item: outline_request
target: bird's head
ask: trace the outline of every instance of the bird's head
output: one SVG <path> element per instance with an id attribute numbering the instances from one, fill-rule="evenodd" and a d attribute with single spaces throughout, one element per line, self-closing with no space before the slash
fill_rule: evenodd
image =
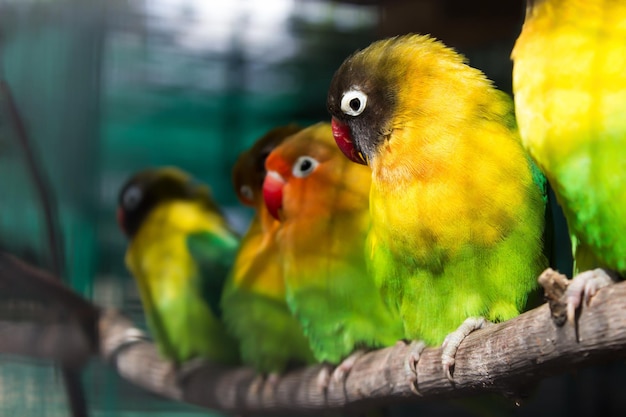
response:
<path id="1" fill-rule="evenodd" d="M 335 140 L 341 151 L 352 161 L 363 164 L 368 164 L 376 155 L 378 146 L 386 139 L 390 132 L 391 119 L 396 103 L 396 88 L 394 82 L 394 72 L 389 70 L 391 64 L 390 59 L 381 47 L 379 41 L 347 58 L 335 73 L 330 85 L 327 100 L 327 108 L 332 117 L 332 129 Z"/>
<path id="2" fill-rule="evenodd" d="M 288 137 L 298 132 L 302 128 L 295 124 L 290 124 L 272 129 L 256 141 L 252 147 L 240 155 L 235 164 L 232 173 L 232 180 L 238 198 L 242 204 L 253 207 L 256 207 L 263 202 L 262 194 L 263 182 L 266 174 L 265 167 L 265 161 L 270 152 Z"/>
<path id="3" fill-rule="evenodd" d="M 311 196 L 315 194 L 319 195 L 322 187 L 331 185 L 331 166 L 325 163 L 332 158 L 341 157 L 334 145 L 330 130 L 330 126 L 326 123 L 319 123 L 301 131 L 290 137 L 267 156 L 265 164 L 267 172 L 263 185 L 263 194 L 266 206 L 273 217 L 279 220 L 284 220 L 287 212 L 292 213 L 308 210 L 304 205 L 313 204 L 314 200 Z"/>
<path id="4" fill-rule="evenodd" d="M 119 193 L 118 199 L 117 220 L 122 231 L 131 239 L 140 228 L 143 222 L 154 208 L 163 203 L 176 200 L 193 200 L 202 201 L 210 209 L 218 210 L 211 197 L 208 187 L 198 184 L 188 174 L 174 167 L 164 167 L 160 168 L 147 169 L 134 174 L 124 185 Z"/>
<path id="5" fill-rule="evenodd" d="M 387 149 L 391 149 L 398 137 L 394 132 L 408 128 L 418 130 L 416 126 L 424 127 L 444 125 L 452 127 L 458 117 L 462 117 L 469 103 L 477 102 L 475 85 L 484 90 L 485 80 L 482 73 L 466 65 L 463 57 L 433 38 L 425 35 L 410 34 L 378 41 L 348 57 L 335 73 L 330 85 L 327 100 L 327 108 L 332 117 L 333 134 L 339 148 L 352 161 L 370 165 L 379 156 L 384 145 L 388 144 Z M 446 113 L 448 120 L 441 120 Z"/>

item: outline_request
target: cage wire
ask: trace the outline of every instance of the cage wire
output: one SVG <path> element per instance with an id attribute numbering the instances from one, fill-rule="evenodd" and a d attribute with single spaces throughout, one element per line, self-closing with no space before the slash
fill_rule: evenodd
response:
<path id="1" fill-rule="evenodd" d="M 278 0 L 266 1 L 226 0 L 0 0 L 0 76 L 9 83 L 51 190 L 55 196 L 64 252 L 64 281 L 75 290 L 101 306 L 118 308 L 144 330 L 145 324 L 137 290 L 123 263 L 126 241 L 115 223 L 116 193 L 129 175 L 148 166 L 177 165 L 210 185 L 218 203 L 239 231 L 244 231 L 252 212 L 239 206 L 230 181 L 230 170 L 239 153 L 273 126 L 295 122 L 305 125 L 328 119 L 325 104 L 326 92 L 333 73 L 347 55 L 380 37 L 380 29 L 407 24 L 391 17 L 416 16 L 435 33 L 455 33 L 462 39 L 470 32 L 489 34 L 500 27 L 481 23 L 482 32 L 462 19 L 459 1 L 390 2 L 385 11 L 388 20 L 382 24 L 381 4 L 372 1 L 352 2 Z M 0 105 L 0 246 L 32 263 L 50 268 L 50 249 L 46 238 L 44 214 L 13 128 Z M 536 392 L 531 403 L 515 415 L 591 415 L 596 411 L 606 411 L 606 415 L 624 415 L 626 403 L 612 393 L 624 384 L 624 365 L 579 371 L 577 380 L 570 376 L 548 379 Z M 68 416 L 68 406 L 59 372 L 52 364 L 0 355 L 0 415 L 39 416 Z M 90 416 L 173 416 L 220 415 L 209 411 L 163 399 L 123 381 L 108 365 L 93 359 L 83 374 Z M 500 87 L 510 91 L 510 49 L 520 28 L 511 26 L 508 37 L 460 49 Z M 452 405 L 443 408 L 427 404 L 418 409 L 425 415 L 467 415 Z M 561 243 L 557 266 L 563 271 L 571 265 L 568 246 Z M 416 407 L 394 410 L 394 416 L 416 415 Z M 456 14 L 436 27 L 430 14 L 444 18 L 454 10 Z M 481 1 L 476 10 L 483 14 L 497 2 Z M 562 218 L 556 234 L 567 234 Z"/>
<path id="2" fill-rule="evenodd" d="M 210 185 L 216 199 L 237 229 L 243 232 L 252 213 L 238 206 L 230 181 L 230 170 L 239 153 L 273 126 L 295 122 L 305 125 L 326 119 L 325 98 L 328 81 L 346 55 L 372 42 L 378 14 L 376 6 L 315 1 L 276 0 L 271 2 L 182 0 L 128 1 L 89 0 L 23 1 L 0 0 L 0 76 L 8 83 L 28 131 L 37 160 L 55 200 L 61 235 L 64 281 L 76 291 L 102 306 L 119 308 L 142 328 L 146 328 L 137 290 L 122 261 L 127 243 L 114 222 L 117 191 L 131 173 L 149 166 L 177 165 Z M 52 264 L 43 210 L 16 133 L 5 108 L 0 107 L 0 247 L 32 263 L 50 269 Z M 50 363 L 0 355 L 0 415 L 39 416 L 68 416 L 68 405 L 58 369 Z M 167 416 L 220 415 L 188 405 L 176 403 L 146 392 L 120 379 L 109 366 L 93 359 L 83 374 L 90 416 Z"/>

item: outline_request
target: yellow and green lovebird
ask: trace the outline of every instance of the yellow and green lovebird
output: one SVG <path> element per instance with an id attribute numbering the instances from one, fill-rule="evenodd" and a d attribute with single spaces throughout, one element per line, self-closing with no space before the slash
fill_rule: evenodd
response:
<path id="1" fill-rule="evenodd" d="M 122 188 L 119 195 L 118 222 L 130 241 L 126 256 L 126 264 L 136 280 L 150 331 L 162 355 L 178 364 L 196 357 L 224 364 L 238 363 L 239 355 L 236 341 L 228 335 L 220 319 L 219 301 L 225 278 L 233 262 L 238 245 L 238 238 L 230 228 L 212 199 L 208 188 L 194 182 L 190 176 L 178 169 L 168 167 L 142 171 L 131 177 Z"/>
<path id="2" fill-rule="evenodd" d="M 543 253 L 544 216 L 546 203 L 545 180 L 526 155 L 518 136 L 511 98 L 495 88 L 480 71 L 467 65 L 463 57 L 430 36 L 406 35 L 376 42 L 347 58 L 334 75 L 328 93 L 327 106 L 332 116 L 333 133 L 338 146 L 349 159 L 371 167 L 372 184 L 369 202 L 372 222 L 367 239 L 366 251 L 369 268 L 387 304 L 403 321 L 405 339 L 422 339 L 429 345 L 437 345 L 467 319 L 471 328 L 463 327 L 465 333 L 484 324 L 482 317 L 492 321 L 503 321 L 518 315 L 524 308 L 528 295 L 537 285 L 537 275 L 546 267 L 547 261 Z M 457 332 L 443 358 L 444 370 L 449 374 L 460 339 Z"/>
<path id="3" fill-rule="evenodd" d="M 517 117 L 523 142 L 532 156 L 545 173 L 565 214 L 572 242 L 576 273 L 580 272 L 568 288 L 568 317 L 571 321 L 582 297 L 588 300 L 598 288 L 613 281 L 616 272 L 623 277 L 626 270 L 626 2 L 610 0 L 537 0 L 528 2 L 525 23 L 513 50 L 514 68 L 513 77 Z"/>
<path id="4" fill-rule="evenodd" d="M 368 198 L 371 176 L 366 168 L 349 162 L 339 151 L 334 143 L 330 124 L 320 123 L 309 127 L 290 137 L 270 154 L 266 161 L 267 174 L 263 186 L 264 197 L 270 213 L 282 223 L 277 235 L 280 246 L 289 307 L 301 323 L 317 360 L 337 364 L 356 350 L 392 345 L 402 337 L 401 323 L 393 318 L 366 271 L 364 252 L 365 237 L 369 227 Z"/>
<path id="5" fill-rule="evenodd" d="M 308 364 L 314 361 L 308 342 L 298 321 L 290 312 L 285 297 L 285 286 L 278 243 L 276 236 L 281 223 L 270 215 L 263 200 L 262 187 L 265 176 L 265 160 L 268 154 L 287 137 L 302 129 L 294 124 L 271 130 L 257 141 L 250 149 L 240 155 L 233 170 L 233 182 L 240 201 L 244 204 L 255 208 L 256 213 L 243 239 L 232 270 L 224 289 L 222 297 L 223 319 L 226 326 L 239 341 L 243 364 L 252 365 L 257 371 L 264 373 L 282 372 L 290 364 Z"/>

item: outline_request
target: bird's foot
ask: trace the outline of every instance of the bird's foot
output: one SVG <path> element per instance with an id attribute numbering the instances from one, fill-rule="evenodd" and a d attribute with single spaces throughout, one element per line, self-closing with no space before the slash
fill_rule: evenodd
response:
<path id="1" fill-rule="evenodd" d="M 326 363 L 320 369 L 316 377 L 316 385 L 318 389 L 326 395 L 331 384 L 334 385 L 338 384 L 343 385 L 348 375 L 352 369 L 357 359 L 365 354 L 366 350 L 356 350 L 341 362 L 340 364 L 333 368 L 330 364 Z"/>
<path id="2" fill-rule="evenodd" d="M 452 372 L 455 364 L 455 357 L 458 349 L 463 340 L 472 332 L 483 328 L 489 325 L 493 324 L 483 317 L 469 317 L 454 331 L 446 336 L 442 344 L 442 357 L 441 355 L 443 371 L 450 382 L 453 382 Z"/>
<path id="3" fill-rule="evenodd" d="M 263 374 L 257 374 L 254 378 L 250 384 L 250 391 L 252 394 L 257 396 L 260 395 L 263 390 L 266 378 Z"/>
<path id="4" fill-rule="evenodd" d="M 280 380 L 280 374 L 276 372 L 272 372 L 267 374 L 257 374 L 250 384 L 250 392 L 256 395 L 261 395 L 265 391 L 269 391 L 274 392 Z"/>
<path id="5" fill-rule="evenodd" d="M 263 383 L 263 388 L 264 392 L 268 391 L 274 393 L 276 390 L 280 381 L 280 379 L 281 375 L 277 372 L 269 372 L 265 377 Z"/>
<path id="6" fill-rule="evenodd" d="M 570 281 L 565 293 L 567 310 L 567 322 L 574 323 L 576 311 L 583 301 L 588 306 L 591 299 L 598 290 L 619 280 L 617 274 L 613 271 L 598 268 L 591 270 L 585 271 L 577 275 Z"/>
<path id="7" fill-rule="evenodd" d="M 326 393 L 330 384 L 332 371 L 332 367 L 328 364 L 324 363 L 318 373 L 316 377 L 316 381 L 315 385 L 316 385 L 319 391 Z"/>
<path id="8" fill-rule="evenodd" d="M 425 342 L 420 340 L 418 341 L 411 341 L 409 345 L 409 352 L 405 366 L 406 371 L 407 369 L 408 381 L 409 385 L 412 391 L 417 395 L 422 396 L 418 388 L 418 378 L 417 367 L 420 357 L 426 346 Z M 407 344 L 403 340 L 396 343 L 399 344 Z"/>
<path id="9" fill-rule="evenodd" d="M 267 385 L 273 390 L 276 386 L 280 379 L 280 374 L 276 372 L 270 372 L 267 376 L 265 382 L 266 386 Z"/>
<path id="10" fill-rule="evenodd" d="M 333 371 L 332 376 L 333 382 L 341 384 L 345 381 L 348 375 L 352 369 L 357 359 L 364 355 L 366 352 L 366 350 L 358 349 L 351 354 L 342 361 Z"/>

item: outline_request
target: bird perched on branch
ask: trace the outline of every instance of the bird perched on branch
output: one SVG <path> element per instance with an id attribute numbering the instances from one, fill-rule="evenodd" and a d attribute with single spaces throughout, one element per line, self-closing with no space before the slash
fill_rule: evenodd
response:
<path id="1" fill-rule="evenodd" d="M 626 273 L 626 159 L 624 155 L 626 143 L 626 4 L 618 1 L 599 0 L 537 0 L 528 2 L 525 22 L 512 54 L 514 65 L 513 76 L 517 116 L 524 145 L 547 176 L 567 219 L 573 249 L 575 278 L 568 288 L 568 317 L 571 322 L 583 298 L 588 301 L 597 289 L 610 283 Z"/>
<path id="2" fill-rule="evenodd" d="M 367 239 L 366 251 L 369 268 L 387 304 L 403 321 L 405 339 L 422 339 L 429 345 L 445 344 L 443 366 L 449 378 L 457 346 L 466 334 L 490 321 L 504 321 L 517 315 L 524 309 L 528 294 L 537 286 L 537 276 L 547 265 L 543 251 L 544 216 L 546 203 L 545 180 L 525 153 L 518 137 L 511 98 L 495 88 L 482 72 L 467 65 L 463 57 L 430 36 L 406 35 L 376 42 L 347 58 L 334 75 L 328 93 L 327 106 L 332 116 L 333 133 L 338 146 L 350 160 L 371 167 L 372 187 L 369 200 L 372 223 Z M 446 339 L 462 323 L 461 327 Z"/>
<path id="3" fill-rule="evenodd" d="M 364 242 L 369 225 L 368 202 L 370 175 L 367 168 L 348 162 L 334 144 L 330 124 L 320 123 L 305 129 L 290 137 L 270 154 L 266 161 L 267 174 L 263 186 L 264 198 L 270 213 L 282 223 L 277 235 L 280 246 L 289 307 L 301 323 L 317 360 L 336 364 L 343 360 L 341 370 L 336 376 L 345 375 L 358 355 L 358 350 L 392 345 L 402 337 L 401 323 L 390 314 L 365 267 Z"/>
<path id="4" fill-rule="evenodd" d="M 308 342 L 298 321 L 290 312 L 285 299 L 285 287 L 278 243 L 276 236 L 281 223 L 272 217 L 266 207 L 263 199 L 262 188 L 265 175 L 265 160 L 269 153 L 289 136 L 301 130 L 298 125 L 289 125 L 273 129 L 260 138 L 250 149 L 240 155 L 233 169 L 233 181 L 239 200 L 244 204 L 254 208 L 256 213 L 241 243 L 235 262 L 224 289 L 222 298 L 223 318 L 225 325 L 239 341 L 243 363 L 251 365 L 258 371 L 264 373 L 282 372 L 288 365 L 297 363 L 308 364 L 314 361 Z"/>
<path id="5" fill-rule="evenodd" d="M 239 359 L 237 343 L 227 332 L 220 319 L 219 301 L 225 278 L 233 262 L 238 246 L 238 238 L 228 225 L 211 196 L 208 187 L 195 183 L 190 176 L 178 169 L 168 167 L 141 171 L 130 178 L 119 192 L 118 223 L 130 241 L 126 256 L 126 263 L 136 281 L 150 330 L 162 355 L 176 363 L 181 363 L 193 358 L 199 358 L 225 364 L 236 364 Z"/>

